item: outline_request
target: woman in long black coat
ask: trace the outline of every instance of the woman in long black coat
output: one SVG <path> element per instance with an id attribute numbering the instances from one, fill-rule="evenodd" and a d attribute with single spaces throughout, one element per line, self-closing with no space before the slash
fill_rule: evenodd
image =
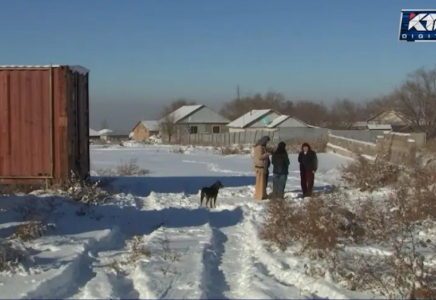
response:
<path id="1" fill-rule="evenodd" d="M 272 155 L 273 173 L 273 198 L 277 198 L 284 199 L 284 192 L 286 184 L 288 173 L 288 168 L 290 164 L 288 154 L 286 150 L 286 145 L 284 142 L 280 142 L 276 150 Z"/>
<path id="2" fill-rule="evenodd" d="M 303 197 L 308 197 L 312 196 L 314 184 L 315 171 L 316 173 L 318 166 L 318 160 L 315 151 L 313 151 L 308 143 L 303 143 L 301 151 L 298 157 L 298 161 L 300 164 L 300 172 L 301 184 L 303 195 Z"/>

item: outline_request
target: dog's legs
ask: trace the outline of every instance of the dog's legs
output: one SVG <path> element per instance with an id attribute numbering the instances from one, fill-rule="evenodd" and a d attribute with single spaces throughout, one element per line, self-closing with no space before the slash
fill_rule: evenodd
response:
<path id="1" fill-rule="evenodd" d="M 214 197 L 214 208 L 216 208 L 216 203 L 217 197 Z"/>
<path id="2" fill-rule="evenodd" d="M 209 200 L 209 199 L 207 196 L 206 199 L 205 207 L 208 208 Z"/>

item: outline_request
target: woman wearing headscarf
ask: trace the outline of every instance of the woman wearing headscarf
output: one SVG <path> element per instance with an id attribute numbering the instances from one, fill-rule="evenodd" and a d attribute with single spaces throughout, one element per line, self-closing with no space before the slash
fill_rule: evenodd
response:
<path id="1" fill-rule="evenodd" d="M 255 144 L 253 162 L 256 179 L 254 199 L 259 200 L 263 200 L 267 198 L 266 188 L 269 174 L 268 170 L 270 163 L 269 157 L 270 153 L 269 154 L 266 148 L 267 144 L 270 140 L 269 136 L 264 136 Z"/>
<path id="2" fill-rule="evenodd" d="M 284 142 L 280 142 L 276 150 L 272 155 L 273 173 L 273 197 L 275 198 L 284 199 L 284 192 L 288 174 L 288 168 L 290 163 L 287 151 L 286 150 L 286 145 Z"/>

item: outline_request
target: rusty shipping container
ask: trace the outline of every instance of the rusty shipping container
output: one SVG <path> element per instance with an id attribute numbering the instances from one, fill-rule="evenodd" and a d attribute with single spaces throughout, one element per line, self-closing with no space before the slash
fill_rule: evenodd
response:
<path id="1" fill-rule="evenodd" d="M 72 173 L 85 180 L 89 175 L 90 170 L 89 139 L 89 91 L 88 87 L 89 71 L 81 66 L 50 66 L 0 66 L 0 183 L 32 184 L 61 181 L 69 178 Z"/>

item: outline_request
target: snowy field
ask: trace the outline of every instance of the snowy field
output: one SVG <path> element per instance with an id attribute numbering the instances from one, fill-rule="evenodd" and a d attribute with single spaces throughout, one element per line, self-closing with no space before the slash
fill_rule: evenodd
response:
<path id="1" fill-rule="evenodd" d="M 1 219 L 0 232 L 2 239 L 10 235 L 12 230 L 20 220 L 20 210 L 10 208 L 30 200 L 41 209 L 50 210 L 49 220 L 56 225 L 56 229 L 36 240 L 24 243 L 30 264 L 22 267 L 18 273 L 2 272 L 0 276 L 0 298 L 73 298 L 77 299 L 104 298 L 206 298 L 210 299 L 243 298 L 247 299 L 334 298 L 362 298 L 366 295 L 346 290 L 326 279 L 315 279 L 304 275 L 304 262 L 289 252 L 269 252 L 258 237 L 259 227 L 265 213 L 265 201 L 256 201 L 252 199 L 254 192 L 254 177 L 250 155 L 237 155 L 225 156 L 215 155 L 213 149 L 191 148 L 182 154 L 173 152 L 174 148 L 167 146 L 147 146 L 139 148 L 129 147 L 92 148 L 91 162 L 94 177 L 98 178 L 98 170 L 114 168 L 135 158 L 141 168 L 149 169 L 151 173 L 143 177 L 119 177 L 110 182 L 117 192 L 103 205 L 92 207 L 92 214 L 81 216 L 76 213 L 81 205 L 52 195 L 35 194 L 0 198 Z M 319 169 L 316 175 L 316 191 L 328 190 L 339 181 L 338 167 L 350 160 L 334 154 L 319 154 Z M 226 188 L 220 191 L 216 209 L 199 208 L 199 189 L 212 184 L 219 179 Z M 300 194 L 299 175 L 296 155 L 290 154 L 291 166 L 285 193 L 293 199 Z M 136 235 L 150 254 L 132 258 L 132 245 L 128 242 Z"/>

